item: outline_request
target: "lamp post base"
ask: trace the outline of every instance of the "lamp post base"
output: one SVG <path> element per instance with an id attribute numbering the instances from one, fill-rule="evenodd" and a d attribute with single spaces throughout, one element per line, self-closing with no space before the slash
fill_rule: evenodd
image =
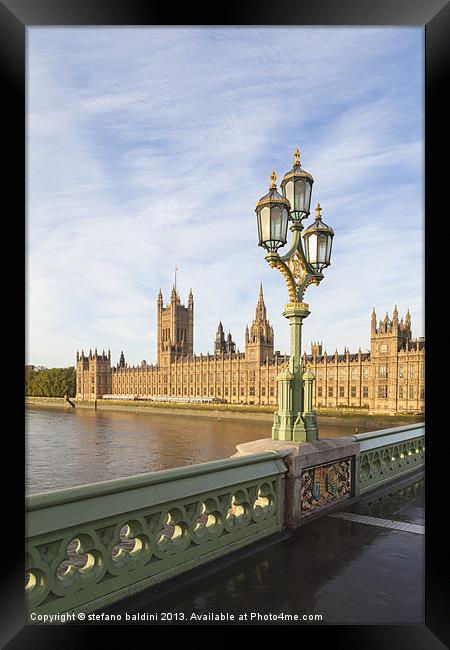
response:
<path id="1" fill-rule="evenodd" d="M 307 434 L 303 420 L 300 414 L 297 414 L 293 412 L 285 413 L 276 412 L 274 415 L 274 423 L 272 429 L 272 440 L 289 441 L 297 441 L 299 442 L 307 440 Z"/>
<path id="2" fill-rule="evenodd" d="M 274 415 L 274 423 L 272 429 L 272 439 L 282 441 L 309 442 L 318 440 L 318 429 L 316 416 L 316 412 L 301 413 L 282 413 L 276 412 Z"/>

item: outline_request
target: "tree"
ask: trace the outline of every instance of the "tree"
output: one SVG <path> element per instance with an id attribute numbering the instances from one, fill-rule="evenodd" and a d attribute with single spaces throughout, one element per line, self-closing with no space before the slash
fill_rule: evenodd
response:
<path id="1" fill-rule="evenodd" d="M 75 396 L 75 367 L 67 368 L 54 368 L 38 371 L 31 368 L 25 368 L 25 395 L 30 396 L 55 397 L 63 397 L 66 395 L 70 397 Z"/>

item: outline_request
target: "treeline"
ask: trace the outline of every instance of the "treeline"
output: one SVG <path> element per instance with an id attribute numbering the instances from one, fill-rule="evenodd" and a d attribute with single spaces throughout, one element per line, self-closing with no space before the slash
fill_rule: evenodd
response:
<path id="1" fill-rule="evenodd" d="M 70 398 L 75 396 L 75 367 L 67 368 L 53 368 L 39 371 L 29 368 L 25 368 L 25 396 L 52 397 L 63 397 L 67 394 Z"/>

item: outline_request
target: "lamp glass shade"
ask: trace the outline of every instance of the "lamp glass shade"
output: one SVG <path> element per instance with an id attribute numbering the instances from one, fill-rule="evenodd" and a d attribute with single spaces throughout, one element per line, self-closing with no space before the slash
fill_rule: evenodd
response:
<path id="1" fill-rule="evenodd" d="M 308 237 L 304 237 L 305 243 L 305 251 L 306 257 L 308 261 L 314 268 L 317 261 L 317 234 L 312 234 Z"/>
<path id="2" fill-rule="evenodd" d="M 282 209 L 280 205 L 272 206 L 270 212 L 271 212 L 270 219 L 271 234 L 270 239 L 274 241 L 282 241 Z"/>
<path id="3" fill-rule="evenodd" d="M 286 244 L 287 238 L 287 230 L 289 215 L 288 207 L 284 204 L 279 202 L 272 204 L 269 203 L 263 206 L 258 206 L 256 210 L 259 241 L 259 245 L 263 246 L 267 251 L 273 252 Z"/>
<path id="4" fill-rule="evenodd" d="M 328 237 L 323 234 L 318 235 L 317 258 L 317 262 L 321 265 L 327 265 L 327 241 Z"/>
<path id="5" fill-rule="evenodd" d="M 333 234 L 328 231 L 313 231 L 311 232 L 306 232 L 304 236 L 305 250 L 305 254 L 308 262 L 317 272 L 330 265 Z"/>
<path id="6" fill-rule="evenodd" d="M 283 193 L 285 196 L 289 201 L 291 205 L 291 209 L 294 210 L 294 183 L 293 179 L 291 179 L 287 181 L 283 187 Z"/>
<path id="7" fill-rule="evenodd" d="M 260 244 L 264 241 L 269 241 L 271 238 L 270 234 L 271 230 L 270 225 L 270 210 L 269 206 L 266 206 L 261 209 L 259 219 L 261 225 Z"/>
<path id="8" fill-rule="evenodd" d="M 309 215 L 312 185 L 311 180 L 307 177 L 299 177 L 295 178 L 294 195 L 294 211 L 301 213 L 305 216 Z"/>
<path id="9" fill-rule="evenodd" d="M 327 266 L 329 266 L 331 262 L 331 252 L 332 248 L 333 236 L 329 236 L 328 238 L 327 247 Z"/>
<path id="10" fill-rule="evenodd" d="M 309 214 L 313 180 L 309 175 L 305 175 L 301 172 L 297 175 L 295 174 L 283 180 L 282 185 L 283 196 L 288 199 L 291 206 L 290 214 L 292 221 L 300 221 L 306 218 Z"/>

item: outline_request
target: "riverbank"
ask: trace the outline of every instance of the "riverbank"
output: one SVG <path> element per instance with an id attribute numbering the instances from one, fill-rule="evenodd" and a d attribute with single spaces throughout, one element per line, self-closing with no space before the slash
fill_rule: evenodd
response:
<path id="1" fill-rule="evenodd" d="M 241 419 L 261 421 L 272 421 L 276 406 L 264 406 L 221 404 L 178 404 L 159 402 L 139 402 L 133 401 L 125 402 L 101 400 L 95 402 L 80 402 L 72 399 L 77 409 L 82 409 L 102 411 L 123 411 L 137 415 L 170 414 L 191 416 L 210 417 L 218 419 Z M 350 423 L 354 428 L 361 427 L 372 430 L 424 421 L 424 415 L 381 415 L 347 409 L 334 412 L 329 409 L 323 412 L 318 411 L 318 423 L 348 427 Z M 50 408 L 70 410 L 74 407 L 63 398 L 25 397 L 25 407 Z"/>
<path id="2" fill-rule="evenodd" d="M 72 409 L 73 407 L 65 398 L 55 397 L 37 397 L 25 396 L 25 407 L 34 406 L 42 408 Z M 70 398 L 73 404 L 77 403 L 74 398 Z"/>

